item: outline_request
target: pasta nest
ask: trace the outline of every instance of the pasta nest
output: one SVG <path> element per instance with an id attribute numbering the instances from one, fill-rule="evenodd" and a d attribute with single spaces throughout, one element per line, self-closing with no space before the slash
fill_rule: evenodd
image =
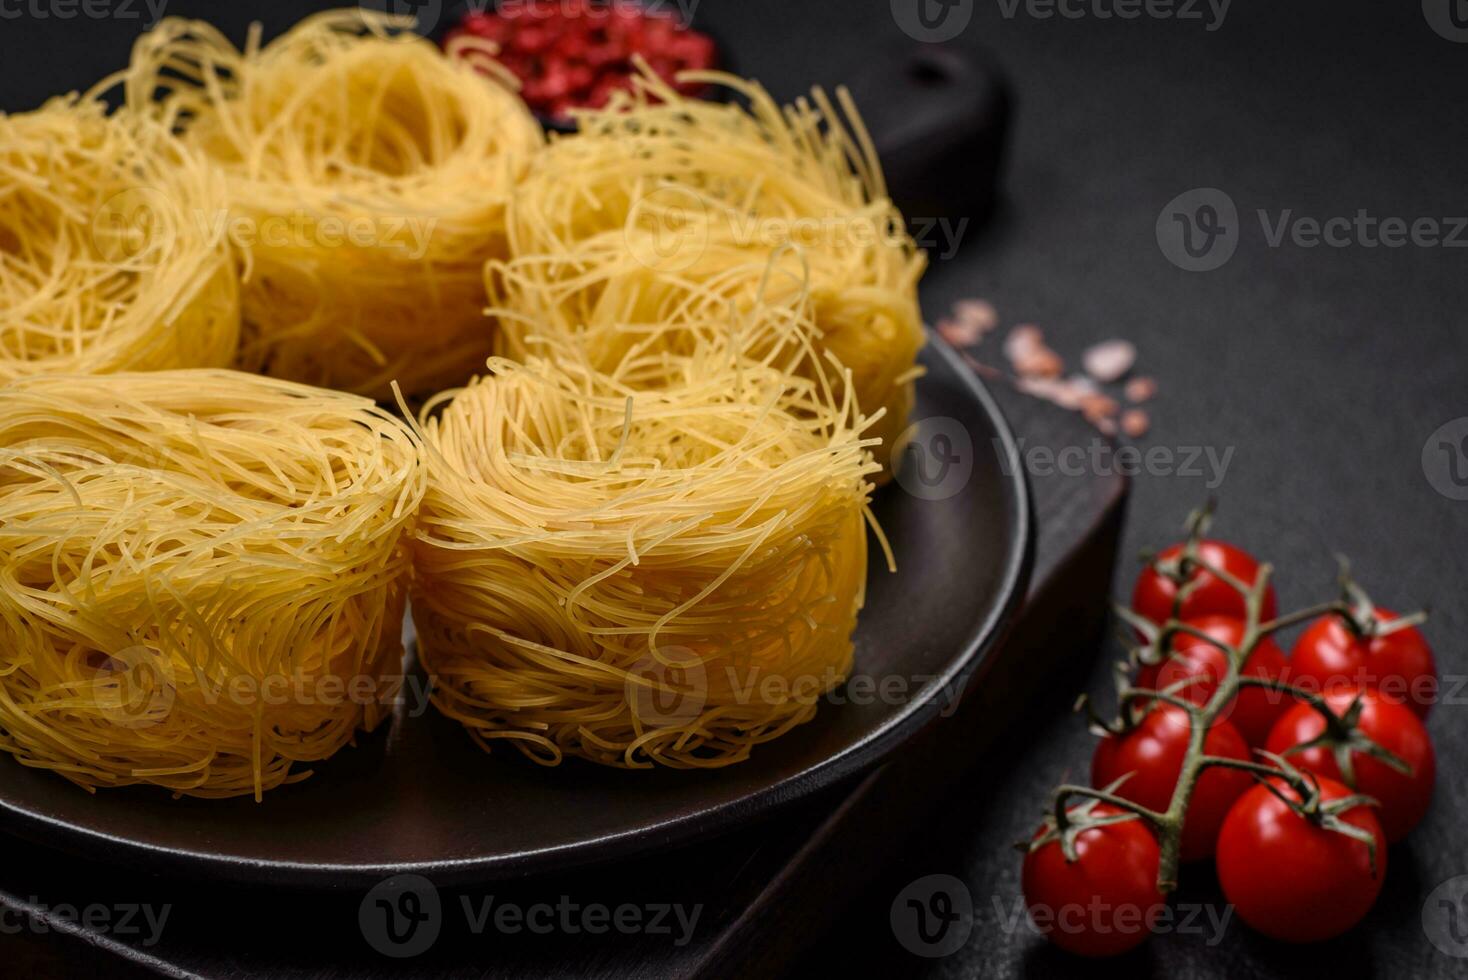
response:
<path id="1" fill-rule="evenodd" d="M 124 112 L 110 115 L 97 97 L 72 95 L 52 99 L 38 110 L 0 117 L 0 383 L 38 373 L 90 373 L 229 365 L 238 344 L 240 315 L 238 286 L 227 243 L 209 233 L 197 216 L 222 212 L 226 194 L 221 176 L 158 123 Z"/>
<path id="2" fill-rule="evenodd" d="M 307 776 L 296 765 L 325 759 L 386 716 L 400 682 L 409 529 L 426 483 L 419 442 L 412 430 L 361 397 L 221 370 L 29 378 L 0 389 L 0 746 L 26 765 L 50 769 L 87 788 L 147 783 L 197 797 L 254 794 Z"/>
<path id="3" fill-rule="evenodd" d="M 803 377 L 776 360 L 705 346 L 685 355 L 649 354 L 604 374 L 575 359 L 489 362 L 490 374 L 426 404 L 422 418 L 431 476 L 415 539 L 414 618 L 438 709 L 463 723 L 484 748 L 505 739 L 537 762 L 557 765 L 567 754 L 618 767 L 718 767 L 746 759 L 752 747 L 814 717 L 821 696 L 846 678 L 852 664 L 852 631 L 863 600 L 867 566 L 864 518 L 875 464 L 846 386 L 815 369 Z"/>
<path id="4" fill-rule="evenodd" d="M 484 318 L 483 262 L 505 254 L 505 208 L 513 187 L 543 143 L 542 131 L 517 94 L 513 78 L 490 60 L 488 43 L 461 38 L 446 54 L 408 29 L 413 20 L 354 9 L 318 13 L 263 47 L 256 24 L 241 51 L 208 23 L 169 17 L 137 41 L 124 80 L 129 105 L 158 116 L 226 171 L 231 212 L 221 220 L 241 256 L 245 329 L 239 367 L 384 399 L 394 379 L 411 395 L 462 383 L 481 366 L 492 345 L 492 322 Z"/>
<path id="5" fill-rule="evenodd" d="M 508 212 L 510 259 L 487 264 L 486 281 L 492 313 L 501 318 L 500 353 L 509 357 L 549 356 L 570 337 L 587 335 L 596 366 L 617 364 L 637 328 L 669 323 L 688 306 L 723 303 L 747 312 L 762 304 L 797 307 L 816 327 L 816 343 L 848 369 L 860 409 L 874 421 L 878 463 L 884 463 L 912 408 L 917 353 L 925 342 L 916 290 L 926 262 L 887 195 L 878 159 L 847 93 L 837 90 L 837 106 L 821 90 L 783 109 L 759 85 L 720 73 L 694 73 L 688 77 L 721 86 L 745 104 L 712 102 L 683 96 L 645 70 L 633 94 L 621 93 L 604 109 L 577 112 L 578 132 L 554 139 L 521 184 Z M 675 350 L 687 348 L 679 331 L 659 330 L 659 341 Z"/>

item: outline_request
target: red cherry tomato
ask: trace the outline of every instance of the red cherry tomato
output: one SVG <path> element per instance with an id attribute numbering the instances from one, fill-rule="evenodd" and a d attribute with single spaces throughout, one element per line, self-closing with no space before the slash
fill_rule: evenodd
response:
<path id="1" fill-rule="evenodd" d="M 1123 735 L 1109 735 L 1097 745 L 1092 762 L 1092 781 L 1095 786 L 1107 786 L 1131 772 L 1115 793 L 1156 811 L 1165 811 L 1171 801 L 1187 750 L 1192 720 L 1182 708 L 1162 703 L 1151 708 L 1135 729 Z M 1181 851 L 1183 861 L 1204 859 L 1212 855 L 1216 837 L 1230 806 L 1249 787 L 1252 777 L 1244 771 L 1213 767 L 1204 772 L 1196 785 L 1185 819 Z M 1249 748 L 1232 724 L 1224 720 L 1213 725 L 1205 739 L 1204 750 L 1209 755 L 1249 761 Z"/>
<path id="2" fill-rule="evenodd" d="M 1376 839 L 1375 874 L 1366 843 L 1316 824 L 1299 815 L 1262 785 L 1256 785 L 1239 799 L 1224 822 L 1217 845 L 1217 871 L 1223 892 L 1243 920 L 1263 934 L 1288 942 L 1315 942 L 1344 933 L 1366 915 L 1379 893 L 1386 869 L 1386 840 L 1372 808 L 1358 805 L 1341 814 L 1344 821 L 1371 833 Z M 1351 790 L 1336 781 L 1321 778 L 1320 785 L 1323 800 L 1337 800 L 1353 794 Z M 1275 786 L 1291 800 L 1300 800 L 1297 792 L 1280 780 Z"/>
<path id="3" fill-rule="evenodd" d="M 1026 854 L 1022 870 L 1022 888 L 1031 917 L 1043 933 L 1058 946 L 1076 954 L 1095 957 L 1115 955 L 1133 948 L 1145 940 L 1165 905 L 1156 884 L 1160 860 L 1158 844 L 1146 823 L 1138 818 L 1082 831 L 1076 839 L 1077 861 L 1067 862 L 1058 841 L 1053 840 Z M 1092 811 L 1098 816 L 1118 814 L 1118 809 L 1102 803 Z"/>
<path id="4" fill-rule="evenodd" d="M 1206 570 L 1195 568 L 1187 581 L 1200 581 L 1182 603 L 1178 618 L 1189 619 L 1211 614 L 1228 615 L 1242 620 L 1247 616 L 1244 597 L 1227 583 Z M 1159 624 L 1171 617 L 1179 585 L 1150 565 L 1142 571 L 1137 580 L 1132 601 L 1132 609 L 1146 619 Z M 1198 553 L 1201 560 L 1226 572 L 1243 582 L 1251 584 L 1256 580 L 1260 565 L 1251 555 L 1241 549 L 1221 541 L 1205 539 L 1199 542 Z M 1266 590 L 1262 613 L 1264 620 L 1275 618 L 1277 606 L 1273 585 Z M 1161 561 L 1176 560 L 1183 552 L 1183 544 L 1176 544 L 1162 551 L 1157 558 Z"/>
<path id="5" fill-rule="evenodd" d="M 1202 706 L 1210 699 L 1227 670 L 1227 655 L 1217 646 L 1193 634 L 1179 633 L 1172 638 L 1170 658 L 1162 664 L 1144 666 L 1138 674 L 1137 686 L 1152 689 L 1167 689 L 1186 678 L 1195 682 L 1177 690 L 1178 697 Z M 1245 687 L 1218 717 L 1232 722 L 1250 746 L 1262 746 L 1276 721 L 1295 700 L 1286 694 L 1259 687 Z M 1282 651 L 1271 637 L 1266 636 L 1257 645 L 1245 662 L 1242 672 L 1244 676 L 1278 679 L 1284 678 L 1288 663 Z M 1244 621 L 1228 616 L 1210 615 L 1183 621 L 1222 642 L 1236 647 L 1244 641 Z"/>
<path id="6" fill-rule="evenodd" d="M 1409 708 L 1368 690 L 1362 693 L 1363 707 L 1356 728 L 1365 736 L 1397 756 L 1413 770 L 1408 776 L 1364 752 L 1351 752 L 1356 791 L 1375 799 L 1381 804 L 1376 813 L 1388 842 L 1400 841 L 1421 821 L 1430 803 L 1435 780 L 1435 755 L 1430 738 L 1420 719 Z M 1285 756 L 1288 750 L 1317 738 L 1327 729 L 1324 717 L 1308 704 L 1297 704 L 1279 720 L 1268 739 L 1267 750 Z M 1331 747 L 1319 746 L 1286 756 L 1293 765 L 1333 780 L 1345 782 Z M 1357 696 L 1355 692 L 1341 691 L 1324 695 L 1330 709 L 1338 715 L 1344 714 Z"/>
<path id="7" fill-rule="evenodd" d="M 1292 682 L 1311 691 L 1352 690 L 1364 687 L 1374 688 L 1390 699 L 1405 702 L 1420 718 L 1426 718 L 1437 696 L 1438 680 L 1433 654 L 1420 630 L 1411 626 L 1381 636 L 1359 637 L 1337 616 L 1329 615 L 1312 622 L 1297 640 L 1291 658 Z M 1377 606 L 1375 613 L 1376 622 L 1388 621 L 1396 617 L 1391 611 Z"/>

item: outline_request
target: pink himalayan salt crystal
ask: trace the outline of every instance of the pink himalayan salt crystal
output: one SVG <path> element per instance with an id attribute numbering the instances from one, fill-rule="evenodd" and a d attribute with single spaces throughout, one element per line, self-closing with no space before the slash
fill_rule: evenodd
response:
<path id="1" fill-rule="evenodd" d="M 941 337 L 952 346 L 961 348 L 977 345 L 982 339 L 984 333 L 971 324 L 954 318 L 943 318 L 938 321 L 936 328 Z"/>
<path id="2" fill-rule="evenodd" d="M 1129 402 L 1138 403 L 1148 401 L 1156 394 L 1157 386 L 1155 381 L 1151 377 L 1141 376 L 1128 381 L 1124 389 L 1124 395 Z"/>
<path id="3" fill-rule="evenodd" d="M 1057 353 L 1046 347 L 1025 354 L 1013 361 L 1014 368 L 1021 376 L 1057 379 L 1064 372 L 1064 363 Z"/>
<path id="4" fill-rule="evenodd" d="M 1095 379 L 1104 383 L 1112 383 L 1123 377 L 1134 366 L 1137 356 L 1137 348 L 1129 341 L 1113 339 L 1093 345 L 1084 352 L 1082 360 L 1086 372 Z"/>
<path id="5" fill-rule="evenodd" d="M 1101 419 L 1114 417 L 1119 409 L 1117 402 L 1110 397 L 1099 393 L 1084 396 L 1081 402 L 1081 410 L 1087 420 L 1094 423 Z"/>
<path id="6" fill-rule="evenodd" d="M 1057 353 L 1044 344 L 1042 331 L 1031 323 L 1013 327 L 1006 339 L 1004 350 L 1016 372 L 1023 377 L 1057 378 L 1064 372 L 1064 362 Z"/>
<path id="7" fill-rule="evenodd" d="M 1016 389 L 1026 394 L 1066 407 L 1061 402 L 1061 390 L 1065 384 L 1061 380 L 1049 378 L 1020 376 L 1013 381 Z"/>
<path id="8" fill-rule="evenodd" d="M 1124 412 L 1121 417 L 1121 429 L 1129 438 L 1139 438 L 1146 434 L 1150 426 L 1150 420 L 1148 415 L 1144 410 L 1132 408 Z"/>
<path id="9" fill-rule="evenodd" d="M 1032 324 L 1022 324 L 1014 327 L 1010 330 L 1004 345 L 1004 354 L 1012 361 L 1040 349 L 1044 348 L 1043 334 L 1039 327 Z"/>
<path id="10" fill-rule="evenodd" d="M 1096 394 L 1099 390 L 1093 380 L 1082 374 L 1072 374 L 1062 382 L 1064 392 L 1063 396 L 1068 403 L 1065 407 L 1079 409 L 1087 396 Z"/>
<path id="11" fill-rule="evenodd" d="M 952 311 L 953 317 L 962 324 L 976 331 L 981 336 L 997 328 L 998 324 L 998 315 L 994 306 L 987 301 L 980 299 L 964 299 L 954 304 Z"/>
<path id="12" fill-rule="evenodd" d="M 1061 379 L 1042 377 L 1021 377 L 1016 383 L 1018 388 L 1027 393 L 1051 402 L 1062 408 L 1074 411 L 1080 409 L 1085 398 L 1097 392 L 1095 386 L 1089 379 L 1074 374 L 1071 378 Z"/>

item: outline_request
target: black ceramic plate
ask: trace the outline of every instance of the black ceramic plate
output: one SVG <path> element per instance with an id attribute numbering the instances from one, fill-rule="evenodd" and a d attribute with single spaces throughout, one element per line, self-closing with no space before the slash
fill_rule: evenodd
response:
<path id="1" fill-rule="evenodd" d="M 876 764 L 919 730 L 992 650 L 1023 595 L 1030 554 L 1030 506 L 1009 430 L 987 392 L 951 350 L 935 339 L 923 355 L 930 374 L 920 382 L 916 417 L 925 421 L 894 482 L 878 493 L 875 509 L 896 550 L 900 569 L 894 576 L 873 560 L 867 602 L 856 635 L 856 673 L 888 685 L 885 698 L 848 684 L 848 696 L 822 706 L 815 720 L 756 750 L 750 761 L 718 771 L 617 771 L 574 760 L 552 770 L 534 765 L 509 748 L 485 756 L 458 727 L 430 710 L 416 716 L 406 710 L 354 748 L 346 748 L 305 782 L 274 790 L 259 804 L 247 798 L 217 801 L 180 799 L 144 786 L 89 795 L 56 775 L 0 758 L 0 826 L 17 834 L 103 861 L 250 881 L 324 886 L 369 883 L 395 872 L 421 872 L 439 883 L 482 880 L 592 863 L 725 830 Z"/>

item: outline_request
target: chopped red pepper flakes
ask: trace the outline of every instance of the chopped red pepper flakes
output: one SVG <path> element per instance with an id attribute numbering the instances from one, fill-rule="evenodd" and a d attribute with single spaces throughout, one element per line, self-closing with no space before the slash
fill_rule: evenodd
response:
<path id="1" fill-rule="evenodd" d="M 702 96 L 705 85 L 676 83 L 675 77 L 680 71 L 713 69 L 717 62 L 716 46 L 709 36 L 686 26 L 672 13 L 649 9 L 628 0 L 506 0 L 491 10 L 470 12 L 446 35 L 445 44 L 464 33 L 489 40 L 500 46 L 497 60 L 521 81 L 523 99 L 540 116 L 564 120 L 575 107 L 604 107 L 614 91 L 631 88 L 635 54 L 644 58 L 655 73 L 685 95 Z"/>

